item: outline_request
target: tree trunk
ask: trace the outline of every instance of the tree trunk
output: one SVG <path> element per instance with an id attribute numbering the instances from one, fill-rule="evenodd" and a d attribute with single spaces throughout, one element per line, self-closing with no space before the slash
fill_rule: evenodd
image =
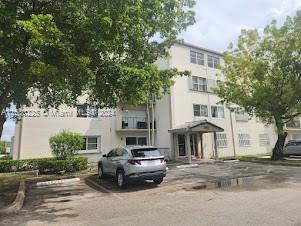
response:
<path id="1" fill-rule="evenodd" d="M 287 137 L 287 132 L 283 132 L 285 133 L 278 134 L 278 138 L 276 143 L 273 149 L 273 151 L 272 155 L 271 160 L 279 160 L 283 158 L 283 149 L 286 137 Z"/>
<path id="2" fill-rule="evenodd" d="M 275 122 L 277 129 L 278 138 L 276 143 L 273 149 L 272 156 L 271 155 L 271 160 L 279 160 L 283 159 L 283 149 L 286 137 L 287 137 L 287 132 L 282 128 L 284 128 L 284 124 L 281 119 L 280 117 L 275 117 Z"/>
<path id="3" fill-rule="evenodd" d="M 3 127 L 6 120 L 6 116 L 5 113 L 1 107 L 0 110 L 0 140 L 3 132 Z"/>

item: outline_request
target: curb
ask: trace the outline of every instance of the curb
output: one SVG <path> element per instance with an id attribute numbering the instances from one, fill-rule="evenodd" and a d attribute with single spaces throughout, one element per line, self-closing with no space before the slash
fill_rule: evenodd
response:
<path id="1" fill-rule="evenodd" d="M 20 183 L 19 188 L 15 201 L 7 207 L 0 209 L 0 213 L 3 214 L 1 213 L 7 214 L 16 212 L 20 210 L 23 206 L 24 201 L 25 197 L 25 192 L 26 188 L 25 181 L 24 180 L 20 181 Z"/>
<path id="2" fill-rule="evenodd" d="M 179 165 L 175 167 L 179 169 L 192 168 L 200 166 L 197 164 L 187 164 L 185 165 Z"/>
<path id="3" fill-rule="evenodd" d="M 76 182 L 80 181 L 80 178 L 73 178 L 69 179 L 56 180 L 50 181 L 38 182 L 37 181 L 36 186 L 40 187 L 42 186 L 55 185 L 59 184 L 68 183 Z"/>
<path id="4" fill-rule="evenodd" d="M 223 163 L 228 163 L 239 162 L 241 161 L 237 159 L 235 160 L 224 160 Z"/>

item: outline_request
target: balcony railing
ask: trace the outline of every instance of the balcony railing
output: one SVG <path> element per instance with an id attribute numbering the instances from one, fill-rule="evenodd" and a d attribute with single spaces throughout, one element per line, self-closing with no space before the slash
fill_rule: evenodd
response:
<path id="1" fill-rule="evenodd" d="M 123 117 L 122 120 L 122 129 L 147 129 L 148 127 L 147 119 L 144 117 Z M 151 122 L 150 124 L 150 128 L 152 128 Z M 156 127 L 156 124 L 155 125 Z"/>
<path id="2" fill-rule="evenodd" d="M 291 121 L 286 123 L 286 128 L 299 129 L 301 129 L 301 125 L 300 120 L 293 120 Z"/>

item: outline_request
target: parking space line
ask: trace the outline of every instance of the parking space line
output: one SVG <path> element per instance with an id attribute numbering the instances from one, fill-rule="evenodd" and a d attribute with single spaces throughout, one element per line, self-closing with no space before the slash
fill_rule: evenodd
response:
<path id="1" fill-rule="evenodd" d="M 120 196 L 112 192 L 104 187 L 88 178 L 87 180 L 96 187 L 97 187 L 102 190 L 106 192 L 107 193 L 112 194 L 114 197 L 120 199 L 118 200 L 122 200 L 124 199 Z"/>

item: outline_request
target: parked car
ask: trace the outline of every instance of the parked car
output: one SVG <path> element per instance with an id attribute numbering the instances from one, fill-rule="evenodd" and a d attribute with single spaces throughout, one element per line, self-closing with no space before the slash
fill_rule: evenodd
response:
<path id="1" fill-rule="evenodd" d="M 162 184 L 163 179 L 166 175 L 166 163 L 164 157 L 156 147 L 144 146 L 124 146 L 126 147 L 115 148 L 110 151 L 107 155 L 103 155 L 103 158 L 99 160 L 98 167 L 98 174 L 99 178 L 103 178 L 104 176 L 108 175 L 116 177 L 116 180 L 118 187 L 123 188 L 127 186 L 129 181 L 134 180 L 152 180 L 156 184 Z"/>
<path id="2" fill-rule="evenodd" d="M 297 156 L 301 156 L 301 140 L 290 140 L 285 146 L 283 152 L 284 156 L 287 157 L 291 156 L 292 155 Z"/>

